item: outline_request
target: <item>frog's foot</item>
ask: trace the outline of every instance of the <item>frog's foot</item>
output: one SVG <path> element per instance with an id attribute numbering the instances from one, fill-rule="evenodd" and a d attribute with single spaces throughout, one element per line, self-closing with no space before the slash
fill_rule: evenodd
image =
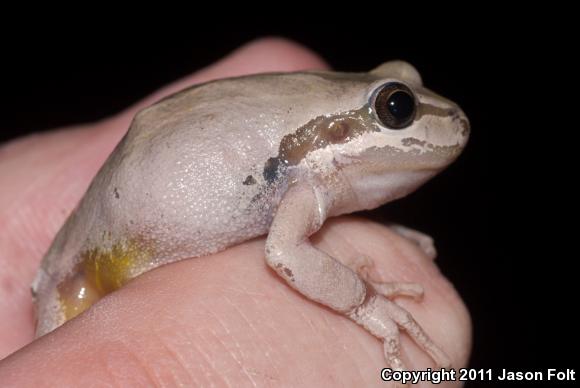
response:
<path id="1" fill-rule="evenodd" d="M 411 297 L 416 300 L 421 300 L 424 294 L 424 290 L 422 286 L 418 283 L 404 282 L 379 282 L 367 281 L 368 284 L 372 285 L 376 292 L 382 295 L 386 298 L 391 299 L 396 297 L 401 296 Z"/>
<path id="2" fill-rule="evenodd" d="M 387 282 L 380 280 L 376 272 L 373 260 L 365 256 L 359 257 L 353 262 L 348 263 L 348 266 L 352 269 L 368 283 L 372 286 L 377 293 L 382 295 L 387 298 L 390 299 L 400 296 L 412 297 L 416 300 L 421 300 L 424 294 L 424 288 L 419 283 L 403 282 Z"/>
<path id="3" fill-rule="evenodd" d="M 437 252 L 435 247 L 433 238 L 426 234 L 399 224 L 390 224 L 389 227 L 392 231 L 409 240 L 416 244 L 427 256 L 429 259 L 433 260 L 437 257 Z"/>
<path id="4" fill-rule="evenodd" d="M 376 294 L 369 287 L 369 295 L 363 303 L 347 315 L 351 318 L 351 319 L 362 326 L 372 334 L 382 340 L 386 359 L 393 370 L 402 370 L 406 368 L 401 358 L 400 351 L 400 340 L 399 327 L 406 331 L 416 344 L 431 357 L 440 368 L 449 368 L 451 365 L 450 359 L 429 337 L 408 311 L 399 306 L 381 295 Z"/>

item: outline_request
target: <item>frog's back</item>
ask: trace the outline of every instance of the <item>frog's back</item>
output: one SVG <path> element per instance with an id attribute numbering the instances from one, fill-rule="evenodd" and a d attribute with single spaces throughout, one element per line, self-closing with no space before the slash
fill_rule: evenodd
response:
<path id="1" fill-rule="evenodd" d="M 135 117 L 130 129 L 94 179 L 78 207 L 60 232 L 45 258 L 33 289 L 52 302 L 37 301 L 39 314 L 56 315 L 64 299 L 73 298 L 79 283 L 92 282 L 100 295 L 114 290 L 133 277 L 162 264 L 190 257 L 202 256 L 266 233 L 279 199 L 286 189 L 289 172 L 284 170 L 278 153 L 282 139 L 313 118 L 350 109 L 352 80 L 343 83 L 323 74 L 292 73 L 262 75 L 212 82 L 191 88 L 169 97 L 142 111 Z M 39 335 L 61 324 L 62 320 L 38 329 Z M 75 305 L 66 319 L 87 307 Z M 97 273 L 96 268 L 105 268 L 107 273 Z M 63 297 L 63 288 L 71 296 Z"/>
<path id="2" fill-rule="evenodd" d="M 262 75 L 214 82 L 189 89 L 161 101 L 137 115 L 130 130 L 103 171 L 104 175 L 110 177 L 102 186 L 98 200 L 107 205 L 112 213 L 102 212 L 103 230 L 109 230 L 115 235 L 123 235 L 126 229 L 167 244 L 163 253 L 164 260 L 172 260 L 183 257 L 184 252 L 191 256 L 201 256 L 265 233 L 271 221 L 278 199 L 286 187 L 287 174 L 283 174 L 279 151 L 282 139 L 313 118 L 329 113 L 337 104 L 324 102 L 344 95 L 349 88 L 342 90 L 336 80 L 329 80 L 319 75 L 299 73 Z M 111 230 L 111 224 L 118 229 Z"/>

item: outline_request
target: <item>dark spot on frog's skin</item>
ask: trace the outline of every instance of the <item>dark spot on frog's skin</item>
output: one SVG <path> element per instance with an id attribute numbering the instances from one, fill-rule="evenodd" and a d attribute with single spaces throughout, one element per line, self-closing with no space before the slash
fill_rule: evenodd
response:
<path id="1" fill-rule="evenodd" d="M 243 182 L 244 185 L 253 185 L 257 183 L 257 182 L 253 176 L 249 174 Z"/>
<path id="2" fill-rule="evenodd" d="M 469 132 L 470 128 L 470 126 L 468 120 L 464 118 L 460 118 L 460 123 L 462 128 L 461 133 L 462 136 L 467 136 Z"/>
<path id="3" fill-rule="evenodd" d="M 293 274 L 291 270 L 287 268 L 284 268 L 283 270 L 286 275 L 293 281 L 294 280 L 293 278 Z"/>
<path id="4" fill-rule="evenodd" d="M 275 266 L 279 273 L 281 269 L 281 271 L 286 275 L 286 277 L 290 279 L 290 281 L 294 281 L 293 272 L 288 268 L 283 265 L 284 264 L 279 263 Z"/>
<path id="5" fill-rule="evenodd" d="M 113 191 L 114 193 L 115 198 L 118 199 L 120 198 L 119 193 L 117 188 L 115 187 Z"/>
<path id="6" fill-rule="evenodd" d="M 286 168 L 286 161 L 281 159 L 278 157 L 272 157 L 274 158 L 269 158 L 265 164 L 263 172 L 263 176 L 266 182 L 271 183 L 275 182 L 278 178 L 282 175 Z"/>
<path id="7" fill-rule="evenodd" d="M 414 145 L 417 145 L 423 147 L 426 145 L 426 141 L 411 137 L 409 137 L 401 140 L 402 144 L 407 147 Z"/>

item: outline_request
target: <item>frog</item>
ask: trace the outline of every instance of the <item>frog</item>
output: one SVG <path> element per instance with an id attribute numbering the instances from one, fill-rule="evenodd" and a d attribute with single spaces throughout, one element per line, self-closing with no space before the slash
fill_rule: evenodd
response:
<path id="1" fill-rule="evenodd" d="M 289 286 L 308 299 L 346 317 L 382 341 L 385 362 L 397 371 L 406 369 L 401 356 L 400 328 L 440 367 L 450 367 L 450 358 L 428 335 L 410 313 L 394 301 L 399 297 L 421 298 L 425 292 L 419 283 L 378 281 L 368 274 L 368 257 L 346 264 L 313 246 L 310 240 L 328 218 L 375 208 L 408 195 L 456 160 L 467 144 L 470 131 L 469 120 L 457 104 L 424 87 L 420 73 L 409 63 L 393 59 L 367 72 L 340 72 L 324 70 L 256 74 L 217 80 L 191 86 L 137 112 L 128 130 L 95 176 L 84 195 L 57 234 L 42 261 L 32 286 L 36 320 L 36 338 L 45 335 L 87 310 L 96 302 L 145 272 L 182 260 L 207 256 L 256 237 L 266 235 L 264 255 L 267 265 Z M 431 237 L 403 226 L 393 229 L 417 243 L 431 258 L 435 253 Z"/>

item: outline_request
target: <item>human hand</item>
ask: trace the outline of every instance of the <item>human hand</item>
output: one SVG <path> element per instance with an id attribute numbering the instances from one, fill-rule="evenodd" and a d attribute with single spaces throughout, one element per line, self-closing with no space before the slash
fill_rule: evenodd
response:
<path id="1" fill-rule="evenodd" d="M 88 384 L 151 385 L 288 385 L 323 386 L 340 382 L 346 386 L 384 386 L 379 373 L 386 366 L 380 342 L 350 320 L 304 298 L 289 287 L 268 268 L 264 260 L 264 241 L 261 237 L 215 255 L 183 261 L 162 267 L 138 277 L 118 291 L 107 296 L 85 313 L 0 362 L 0 382 L 8 386 L 76 386 Z M 85 191 L 94 175 L 126 130 L 136 110 L 188 85 L 213 79 L 250 73 L 326 67 L 319 58 L 305 49 L 289 42 L 271 39 L 250 43 L 216 64 L 165 88 L 120 114 L 97 123 L 60 130 L 14 141 L 0 148 L 0 285 L 0 358 L 33 341 L 33 324 L 30 285 L 40 261 L 56 233 Z M 381 225 L 351 217 L 330 219 L 313 240 L 316 246 L 338 258 L 369 257 L 375 261 L 378 273 L 384 280 L 416 282 L 424 286 L 427 295 L 421 303 L 400 297 L 396 302 L 409 311 L 451 358 L 455 368 L 465 365 L 470 349 L 470 321 L 464 306 L 454 290 L 430 260 L 413 244 Z M 433 367 L 430 359 L 403 334 L 403 354 L 410 369 Z"/>

